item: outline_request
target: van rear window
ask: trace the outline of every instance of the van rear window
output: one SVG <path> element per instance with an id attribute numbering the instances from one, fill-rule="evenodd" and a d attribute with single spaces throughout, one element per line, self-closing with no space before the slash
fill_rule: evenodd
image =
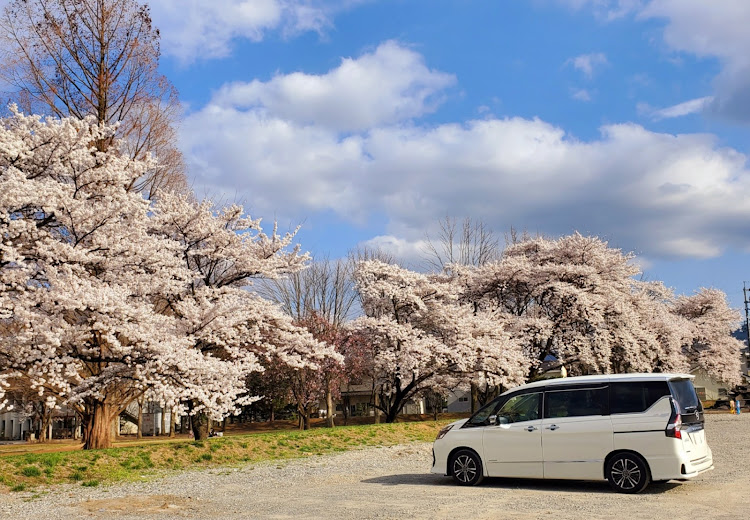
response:
<path id="1" fill-rule="evenodd" d="M 610 383 L 610 408 L 612 414 L 623 413 L 633 413 L 642 412 L 648 409 L 662 397 L 671 394 L 666 381 L 643 381 L 639 382 L 616 382 Z"/>
<path id="2" fill-rule="evenodd" d="M 680 408 L 679 412 L 684 415 L 695 412 L 697 410 L 702 410 L 702 407 L 697 395 L 696 391 L 691 381 L 687 379 L 683 379 L 679 380 L 673 380 L 669 383 L 672 389 L 672 393 Z"/>

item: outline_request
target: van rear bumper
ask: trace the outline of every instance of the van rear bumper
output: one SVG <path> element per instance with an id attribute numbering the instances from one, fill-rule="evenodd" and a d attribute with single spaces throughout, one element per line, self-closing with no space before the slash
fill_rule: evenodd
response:
<path id="1" fill-rule="evenodd" d="M 694 478 L 706 472 L 714 469 L 712 454 L 710 448 L 708 448 L 706 455 L 696 459 L 690 459 L 688 454 L 684 454 L 678 458 L 671 457 L 653 461 L 649 461 L 653 480 L 685 480 Z"/>

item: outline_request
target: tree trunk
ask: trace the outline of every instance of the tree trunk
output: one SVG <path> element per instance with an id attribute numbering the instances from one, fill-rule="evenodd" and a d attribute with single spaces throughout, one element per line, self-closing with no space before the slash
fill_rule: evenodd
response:
<path id="1" fill-rule="evenodd" d="M 142 439 L 143 409 L 143 400 L 139 398 L 138 402 L 138 406 L 137 429 L 137 439 Z"/>
<path id="2" fill-rule="evenodd" d="M 174 409 L 170 406 L 170 428 L 169 437 L 171 438 L 175 437 L 175 433 L 177 428 L 177 421 L 176 417 L 174 413 Z"/>
<path id="3" fill-rule="evenodd" d="M 310 428 L 310 411 L 309 407 L 305 407 L 304 411 L 302 415 L 303 423 L 303 430 L 309 430 Z"/>
<path id="4" fill-rule="evenodd" d="M 477 411 L 479 402 L 479 390 L 476 384 L 472 382 L 470 386 L 471 413 L 473 414 Z"/>
<path id="5" fill-rule="evenodd" d="M 52 419 L 51 414 L 46 413 L 42 415 L 41 422 L 41 427 L 39 435 L 39 442 L 43 443 L 49 441 L 49 426 Z"/>
<path id="6" fill-rule="evenodd" d="M 375 391 L 374 396 L 374 407 L 375 421 L 374 419 L 375 424 L 379 424 L 381 419 L 379 405 L 380 407 L 379 397 L 379 393 Z"/>
<path id="7" fill-rule="evenodd" d="M 332 391 L 331 392 L 330 386 L 328 386 L 325 393 L 326 403 L 326 426 L 332 429 L 335 425 L 334 420 L 334 407 Z"/>
<path id="8" fill-rule="evenodd" d="M 106 403 L 97 402 L 87 406 L 87 414 L 84 419 L 85 439 L 83 449 L 103 449 L 112 447 L 112 435 L 113 431 L 112 424 L 118 414 L 110 404 Z"/>
<path id="9" fill-rule="evenodd" d="M 160 435 L 163 436 L 166 434 L 166 408 L 163 406 L 161 406 L 161 426 Z"/>
<path id="10" fill-rule="evenodd" d="M 210 426 L 209 416 L 203 412 L 191 416 L 191 425 L 195 440 L 204 440 L 208 438 L 209 434 Z"/>

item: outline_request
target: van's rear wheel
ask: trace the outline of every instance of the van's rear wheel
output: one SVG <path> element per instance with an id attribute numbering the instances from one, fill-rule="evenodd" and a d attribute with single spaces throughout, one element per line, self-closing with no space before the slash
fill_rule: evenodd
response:
<path id="1" fill-rule="evenodd" d="M 611 458 L 606 465 L 606 475 L 610 485 L 616 492 L 633 494 L 642 492 L 648 485 L 650 481 L 650 477 L 647 465 L 643 458 L 633 453 L 620 453 Z"/>
<path id="2" fill-rule="evenodd" d="M 464 449 L 455 453 L 451 459 L 450 464 L 451 474 L 455 482 L 460 485 L 470 486 L 479 484 L 483 479 L 483 469 L 480 457 L 473 451 Z"/>

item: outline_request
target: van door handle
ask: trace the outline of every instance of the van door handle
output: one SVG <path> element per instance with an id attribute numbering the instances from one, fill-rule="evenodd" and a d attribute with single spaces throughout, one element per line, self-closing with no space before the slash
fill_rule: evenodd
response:
<path id="1" fill-rule="evenodd" d="M 553 424 L 549 426 L 546 428 L 553 431 L 559 428 L 559 426 Z"/>
<path id="2" fill-rule="evenodd" d="M 531 432 L 537 430 L 537 428 L 533 426 L 529 426 L 525 428 L 527 431 Z"/>

